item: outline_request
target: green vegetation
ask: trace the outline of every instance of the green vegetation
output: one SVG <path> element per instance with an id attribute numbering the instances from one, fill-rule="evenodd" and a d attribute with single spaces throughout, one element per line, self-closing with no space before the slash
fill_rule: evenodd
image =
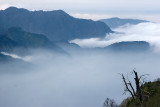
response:
<path id="1" fill-rule="evenodd" d="M 141 87 L 143 98 L 144 99 L 143 102 L 143 106 L 140 104 L 137 97 L 135 98 L 136 106 L 137 107 L 160 107 L 160 81 L 158 80 L 153 82 L 148 82 L 144 83 Z M 132 97 L 130 97 L 126 99 L 121 103 L 120 107 L 134 107 L 133 102 L 133 101 Z"/>

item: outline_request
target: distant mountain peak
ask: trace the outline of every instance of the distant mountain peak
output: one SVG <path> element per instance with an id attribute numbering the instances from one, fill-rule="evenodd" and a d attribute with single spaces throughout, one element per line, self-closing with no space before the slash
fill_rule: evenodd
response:
<path id="1" fill-rule="evenodd" d="M 58 10 L 53 10 L 53 11 L 61 13 L 66 13 L 66 12 L 60 9 Z"/>
<path id="2" fill-rule="evenodd" d="M 5 9 L 6 10 L 17 10 L 19 8 L 12 6 Z"/>
<path id="3" fill-rule="evenodd" d="M 121 52 L 119 51 L 123 52 L 130 51 L 131 52 L 135 52 L 140 51 L 138 52 L 143 51 L 149 51 L 150 49 L 150 44 L 148 42 L 144 41 L 121 41 L 123 42 L 118 42 L 110 45 L 106 47 L 105 48 L 105 49 L 109 49 L 115 51 L 117 51 Z"/>
<path id="4" fill-rule="evenodd" d="M 28 10 L 23 8 L 19 8 L 12 6 L 7 8 L 3 11 L 12 12 L 17 12 L 22 11 L 25 12 L 23 11 L 27 12 Z"/>
<path id="5" fill-rule="evenodd" d="M 75 18 L 71 16 L 62 10 L 45 11 L 41 10 L 37 11 L 30 11 L 26 9 L 13 7 L 10 7 L 3 11 L 0 11 L 0 28 L 4 28 L 7 29 L 11 27 L 20 27 L 25 30 L 25 31 L 34 33 L 43 34 L 47 36 L 50 40 L 55 41 L 66 40 L 70 40 L 78 38 L 82 38 L 99 37 L 103 37 L 107 34 L 105 33 L 112 33 L 112 30 L 104 23 L 103 22 L 90 20 L 84 19 Z"/>
<path id="6" fill-rule="evenodd" d="M 13 12 L 13 11 L 17 12 L 18 11 L 26 11 L 30 12 L 28 11 L 33 12 L 54 12 L 62 14 L 68 14 L 66 12 L 60 9 L 58 10 L 53 10 L 49 11 L 39 10 L 31 11 L 27 9 L 14 7 L 15 6 L 12 6 L 7 8 L 3 11 L 9 11 Z"/>
<path id="7" fill-rule="evenodd" d="M 112 28 L 116 28 L 122 26 L 126 24 L 130 24 L 135 25 L 140 23 L 144 23 L 149 22 L 149 21 L 138 19 L 129 19 L 125 18 L 123 19 L 116 17 L 114 17 L 112 18 L 99 20 L 105 23 L 110 27 Z"/>

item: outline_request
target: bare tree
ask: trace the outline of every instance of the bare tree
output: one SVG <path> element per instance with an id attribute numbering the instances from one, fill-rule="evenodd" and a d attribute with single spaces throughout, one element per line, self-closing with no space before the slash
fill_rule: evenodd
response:
<path id="1" fill-rule="evenodd" d="M 136 107 L 135 99 L 136 93 L 135 95 L 135 91 L 130 81 L 128 81 L 130 82 L 126 81 L 126 79 L 123 74 L 121 74 L 123 81 L 125 85 L 125 88 L 124 93 L 129 92 L 132 97 L 134 106 Z M 132 89 L 129 88 L 130 86 L 131 88 Z"/>
<path id="2" fill-rule="evenodd" d="M 134 107 L 137 107 L 136 100 L 137 99 L 138 99 L 138 103 L 142 106 L 140 107 L 143 107 L 143 96 L 147 96 L 145 95 L 142 94 L 143 89 L 142 91 L 141 86 L 144 82 L 144 79 L 142 83 L 141 80 L 141 78 L 142 80 L 145 75 L 142 75 L 139 77 L 137 72 L 134 70 L 133 70 L 132 74 L 134 74 L 135 75 L 134 80 L 135 80 L 136 90 L 135 89 L 129 79 L 126 80 L 125 76 L 122 74 L 121 74 L 123 82 L 124 82 L 125 86 L 125 91 L 123 92 L 129 92 L 132 97 Z"/>
<path id="3" fill-rule="evenodd" d="M 134 77 L 136 85 L 136 89 L 137 95 L 141 104 L 143 104 L 143 100 L 142 93 L 140 86 L 140 80 L 143 75 L 142 76 L 141 75 L 139 79 L 137 72 L 134 70 L 133 71 L 135 75 L 135 79 Z"/>
<path id="4" fill-rule="evenodd" d="M 103 107 L 119 107 L 115 102 L 114 100 L 107 98 L 104 103 Z"/>

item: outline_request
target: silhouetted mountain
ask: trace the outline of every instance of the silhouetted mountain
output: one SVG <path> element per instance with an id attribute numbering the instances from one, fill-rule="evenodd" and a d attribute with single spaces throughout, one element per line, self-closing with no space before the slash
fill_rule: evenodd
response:
<path id="1" fill-rule="evenodd" d="M 63 11 L 62 10 L 48 11 L 30 11 L 21 8 L 19 9 L 15 7 L 10 7 L 5 10 L 1 10 L 0 13 L 0 28 L 9 29 L 7 28 L 14 27 L 20 27 L 26 31 L 29 32 L 43 34 L 47 36 L 50 40 L 54 41 L 65 40 L 69 40 L 77 38 L 87 38 L 94 37 L 105 36 L 106 33 L 110 33 L 112 32 L 110 28 L 104 23 L 99 21 L 95 21 L 82 19 L 75 18 L 69 15 Z"/>
<path id="2" fill-rule="evenodd" d="M 55 50 L 60 50 L 60 48 L 58 47 L 51 41 L 46 37 L 44 35 L 32 33 L 26 32 L 21 29 L 22 28 L 16 27 L 11 27 L 13 28 L 9 28 L 3 35 L 0 35 L 0 51 L 6 51 L 4 52 L 12 51 L 16 48 L 28 49 L 41 48 L 47 48 Z"/>
<path id="3" fill-rule="evenodd" d="M 124 52 L 129 51 L 133 52 L 142 51 L 148 51 L 150 48 L 150 44 L 148 42 L 142 41 L 132 41 L 128 42 L 120 42 L 112 44 L 104 48 L 107 49 L 115 51 L 119 51 Z"/>
<path id="4" fill-rule="evenodd" d="M 136 19 L 121 19 L 117 17 L 112 18 L 99 20 L 105 23 L 111 28 L 116 28 L 122 26 L 126 24 L 133 24 L 133 25 L 141 23 L 149 22 L 150 21 Z"/>

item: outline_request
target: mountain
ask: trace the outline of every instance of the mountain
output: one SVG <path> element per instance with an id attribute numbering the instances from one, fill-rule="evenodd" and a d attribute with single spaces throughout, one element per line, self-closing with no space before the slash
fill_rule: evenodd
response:
<path id="1" fill-rule="evenodd" d="M 10 51 L 14 48 L 18 46 L 17 43 L 12 40 L 4 35 L 0 35 L 0 51 Z"/>
<path id="2" fill-rule="evenodd" d="M 60 50 L 60 48 L 51 41 L 45 36 L 40 34 L 38 34 L 27 32 L 18 27 L 11 27 L 13 28 L 9 28 L 5 33 L 0 35 L 0 51 L 2 51 L 9 52 L 19 48 L 22 49 L 27 49 L 42 48 L 56 50 Z"/>
<path id="3" fill-rule="evenodd" d="M 61 10 L 49 11 L 41 11 L 43 10 L 37 11 L 30 11 L 22 8 L 10 7 L 5 10 L 1 10 L 0 13 L 0 28 L 9 29 L 7 28 L 14 27 L 20 27 L 25 30 L 25 31 L 34 33 L 43 34 L 47 36 L 50 40 L 55 41 L 65 40 L 69 40 L 77 38 L 83 38 L 98 37 L 102 37 L 106 35 L 106 33 L 110 33 L 112 32 L 110 28 L 104 23 L 99 21 L 94 21 L 90 20 L 82 19 L 75 18 L 73 17 Z"/>
<path id="4" fill-rule="evenodd" d="M 117 17 L 115 17 L 113 18 L 98 20 L 101 21 L 105 23 L 111 28 L 116 28 L 122 26 L 126 24 L 130 24 L 135 25 L 136 24 L 149 22 L 150 21 L 136 19 L 121 19 Z"/>
<path id="5" fill-rule="evenodd" d="M 78 51 L 76 50 L 81 50 L 82 48 L 78 45 L 74 43 L 70 43 L 67 41 L 59 41 L 54 43 L 65 51 L 67 52 L 75 50 Z"/>
<path id="6" fill-rule="evenodd" d="M 128 42 L 120 42 L 112 44 L 104 48 L 105 49 L 106 49 L 119 52 L 125 52 L 127 51 L 130 52 L 128 51 L 133 52 L 142 51 L 146 51 L 150 49 L 150 44 L 148 42 L 142 41 L 132 41 Z"/>

